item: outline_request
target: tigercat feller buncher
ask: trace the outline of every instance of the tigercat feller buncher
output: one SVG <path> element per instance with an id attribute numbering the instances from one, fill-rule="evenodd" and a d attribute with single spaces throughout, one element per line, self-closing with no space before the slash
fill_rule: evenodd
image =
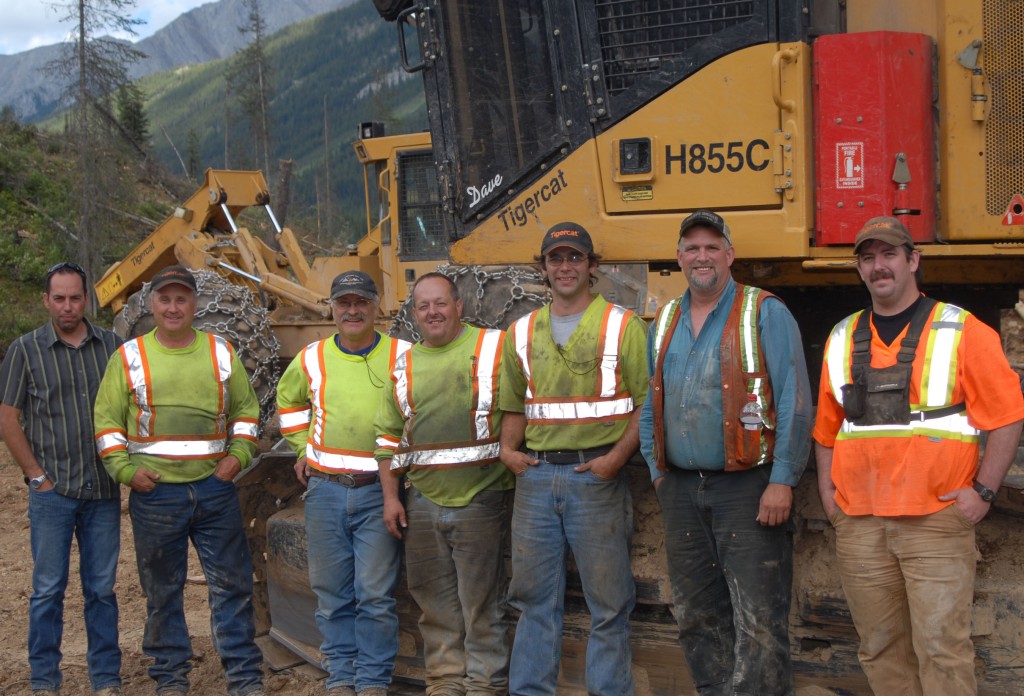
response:
<path id="1" fill-rule="evenodd" d="M 1020 0 L 530 0 L 374 0 L 383 18 L 395 21 L 403 68 L 423 74 L 445 239 L 455 265 L 530 264 L 546 229 L 562 219 L 581 223 L 594 237 L 613 299 L 648 316 L 686 287 L 674 257 L 680 219 L 697 208 L 714 208 L 728 220 L 737 250 L 736 277 L 781 295 L 801 324 L 811 374 L 816 377 L 827 332 L 837 320 L 869 302 L 853 269 L 852 240 L 864 221 L 880 214 L 900 217 L 921 247 L 926 292 L 964 306 L 1002 331 L 1012 364 L 1022 368 L 1021 321 L 1011 311 L 1024 284 L 1024 3 Z M 842 694 L 870 694 L 856 659 L 857 639 L 836 572 L 832 533 L 817 500 L 813 463 L 798 490 L 795 514 L 798 530 L 791 637 L 798 686 L 815 684 Z M 978 528 L 979 558 L 973 629 L 981 694 L 1024 694 L 1022 473 L 1018 464 L 1002 487 L 992 513 Z M 632 559 L 639 600 L 633 619 L 633 668 L 638 694 L 676 695 L 694 693 L 678 646 L 662 549 L 660 513 L 643 464 L 627 467 L 637 512 Z M 299 618 L 311 616 L 312 594 L 296 591 L 305 569 L 301 515 L 289 504 L 268 524 L 267 557 L 274 635 L 302 652 L 319 640 Z M 578 581 L 569 580 L 560 693 L 585 693 L 583 656 L 589 622 Z M 415 608 L 403 597 L 399 677 L 416 677 L 422 655 Z"/>

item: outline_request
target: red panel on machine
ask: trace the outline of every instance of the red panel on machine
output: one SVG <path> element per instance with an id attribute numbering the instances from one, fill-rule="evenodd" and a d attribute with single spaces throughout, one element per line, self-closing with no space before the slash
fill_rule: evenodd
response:
<path id="1" fill-rule="evenodd" d="M 817 198 L 816 245 L 851 244 L 865 221 L 879 215 L 894 215 L 904 222 L 916 242 L 935 240 L 936 182 L 934 148 L 932 41 L 928 35 L 882 31 L 821 36 L 814 44 L 815 155 Z M 903 189 L 895 179 L 907 180 Z"/>

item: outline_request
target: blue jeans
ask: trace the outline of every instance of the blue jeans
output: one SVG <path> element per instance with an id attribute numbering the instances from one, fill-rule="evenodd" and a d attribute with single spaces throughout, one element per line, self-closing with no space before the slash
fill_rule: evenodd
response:
<path id="1" fill-rule="evenodd" d="M 437 505 L 411 487 L 407 503 L 406 568 L 409 592 L 422 611 L 419 625 L 424 644 L 428 696 L 478 696 L 482 694 L 506 694 L 508 681 L 508 628 L 506 605 L 507 574 L 505 564 L 511 491 L 482 491 L 465 507 L 446 507 Z"/>
<path id="2" fill-rule="evenodd" d="M 233 483 L 221 481 L 212 475 L 205 479 L 185 484 L 158 483 L 150 493 L 131 492 L 129 502 L 140 582 L 147 597 L 147 618 L 143 640 L 143 651 L 155 661 L 148 671 L 158 690 L 187 690 L 192 653 L 183 607 L 183 590 L 187 572 L 189 539 L 195 548 L 207 580 L 211 613 L 211 636 L 225 672 L 230 696 L 243 696 L 262 687 L 262 655 L 255 643 L 252 603 L 252 564 L 243 529 L 238 496 Z"/>
<path id="3" fill-rule="evenodd" d="M 314 477 L 309 479 L 305 500 L 305 520 L 310 584 L 318 599 L 316 621 L 322 636 L 323 667 L 329 673 L 325 687 L 354 686 L 358 692 L 373 687 L 387 687 L 390 683 L 398 646 L 398 621 L 393 593 L 399 577 L 401 542 L 390 535 L 384 523 L 382 490 L 379 483 L 356 488 Z"/>
<path id="4" fill-rule="evenodd" d="M 64 496 L 53 491 L 40 492 L 32 490 L 29 496 L 29 510 L 33 564 L 33 593 L 30 600 L 28 645 L 32 689 L 58 689 L 63 681 L 60 667 L 64 601 L 69 575 L 69 561 L 73 536 L 77 540 L 80 559 L 79 567 L 84 601 L 84 616 L 88 647 L 87 656 L 89 678 L 93 690 L 120 685 L 121 652 L 118 645 L 118 610 L 114 588 L 120 545 L 120 499 L 80 500 Z"/>
<path id="5" fill-rule="evenodd" d="M 575 472 L 572 465 L 552 464 L 542 460 L 538 466 L 531 466 L 518 477 L 512 525 L 512 578 L 509 597 L 510 605 L 522 612 L 516 630 L 510 670 L 510 693 L 514 696 L 555 695 L 560 661 L 568 552 L 572 552 L 592 619 L 586 659 L 587 689 L 590 694 L 627 696 L 633 693 L 629 616 L 635 604 L 635 587 L 630 564 L 630 545 L 633 526 L 632 500 L 623 474 L 612 480 L 602 479 L 590 472 Z"/>
<path id="6" fill-rule="evenodd" d="M 656 491 L 663 510 L 666 550 L 681 644 L 698 694 L 702 696 L 790 696 L 793 692 L 788 632 L 792 579 L 792 520 L 777 527 L 764 527 L 755 521 L 763 492 L 769 482 L 771 466 L 760 466 L 746 471 L 705 474 L 671 468 Z"/>

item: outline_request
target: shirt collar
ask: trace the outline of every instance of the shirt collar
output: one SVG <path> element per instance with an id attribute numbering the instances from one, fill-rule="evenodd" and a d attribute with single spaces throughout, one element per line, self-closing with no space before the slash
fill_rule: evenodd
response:
<path id="1" fill-rule="evenodd" d="M 64 345 L 68 345 L 57 335 L 52 319 L 44 325 L 44 330 L 47 340 L 47 345 L 53 346 L 59 343 Z M 87 317 L 82 317 L 87 329 L 87 334 L 81 345 L 84 345 L 96 336 L 94 329 Z"/>

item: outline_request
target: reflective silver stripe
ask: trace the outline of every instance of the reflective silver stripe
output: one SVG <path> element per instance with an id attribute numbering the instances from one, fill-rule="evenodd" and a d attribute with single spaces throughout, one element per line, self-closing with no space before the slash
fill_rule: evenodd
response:
<path id="1" fill-rule="evenodd" d="M 323 445 L 324 423 L 325 417 L 324 388 L 325 376 L 321 369 L 321 361 L 323 357 L 326 340 L 332 339 L 325 339 L 306 347 L 303 352 L 302 357 L 303 365 L 309 379 L 310 400 L 312 407 L 309 417 L 312 422 L 309 437 L 314 443 Z"/>
<path id="2" fill-rule="evenodd" d="M 232 372 L 231 350 L 230 345 L 223 337 L 209 334 L 213 340 L 213 353 L 212 357 L 218 374 L 218 387 L 223 411 L 216 417 L 216 429 L 218 433 L 227 431 L 227 410 L 230 398 L 228 381 Z"/>
<path id="3" fill-rule="evenodd" d="M 656 320 L 656 325 L 654 339 L 654 354 L 655 360 L 660 353 L 662 344 L 665 339 L 669 327 L 679 309 L 681 301 L 681 297 L 673 300 L 661 310 Z"/>
<path id="4" fill-rule="evenodd" d="M 745 373 L 760 372 L 758 335 L 757 328 L 757 301 L 760 290 L 752 286 L 745 286 L 741 302 L 739 325 L 741 360 L 741 368 Z M 767 405 L 764 401 L 763 392 L 763 378 L 751 378 L 745 388 L 757 397 L 762 408 L 767 414 Z"/>
<path id="5" fill-rule="evenodd" d="M 834 328 L 829 338 L 825 357 L 828 368 L 829 379 L 835 399 L 841 406 L 843 398 L 842 387 L 852 382 L 850 362 L 852 349 L 852 333 L 861 312 L 857 312 L 838 323 Z"/>
<path id="6" fill-rule="evenodd" d="M 935 408 L 952 403 L 952 394 L 957 368 L 957 353 L 967 312 L 951 304 L 941 304 L 932 324 L 926 350 L 926 359 L 922 374 L 922 381 L 920 398 L 923 406 Z"/>
<path id="7" fill-rule="evenodd" d="M 878 437 L 886 435 L 908 437 L 914 435 L 931 436 L 957 440 L 976 441 L 981 432 L 970 424 L 966 411 L 924 421 L 913 420 L 910 424 L 890 424 L 871 426 L 858 426 L 844 420 L 837 439 L 853 439 L 859 437 Z M 919 412 L 912 412 L 912 417 L 916 417 Z"/>
<path id="8" fill-rule="evenodd" d="M 482 440 L 492 437 L 490 421 L 495 409 L 494 398 L 494 386 L 498 364 L 498 358 L 503 336 L 501 330 L 489 329 L 483 332 L 476 361 L 476 371 L 477 397 L 474 413 L 475 437 Z"/>
<path id="9" fill-rule="evenodd" d="M 408 391 L 409 381 L 409 374 L 411 370 L 412 352 L 408 351 L 400 356 L 396 360 L 393 375 L 395 379 L 394 393 L 399 408 L 405 420 L 409 419 L 413 416 L 410 405 L 410 396 Z"/>
<path id="10" fill-rule="evenodd" d="M 218 439 L 204 440 L 162 440 L 151 442 L 143 442 L 135 441 L 129 438 L 127 446 L 129 454 L 138 454 L 163 457 L 185 458 L 215 456 L 225 452 L 227 439 L 223 437 Z"/>
<path id="11" fill-rule="evenodd" d="M 376 448 L 392 449 L 393 450 L 397 448 L 400 443 L 400 439 L 399 438 L 381 434 L 376 438 Z"/>
<path id="12" fill-rule="evenodd" d="M 109 432 L 102 435 L 96 439 L 98 453 L 102 454 L 109 450 L 122 447 L 126 447 L 127 443 L 127 438 L 125 432 Z"/>
<path id="13" fill-rule="evenodd" d="M 230 437 L 241 437 L 256 440 L 258 439 L 258 425 L 256 421 L 242 420 L 235 420 L 230 425 Z"/>
<path id="14" fill-rule="evenodd" d="M 533 399 L 533 389 L 532 372 L 529 357 L 529 339 L 536 312 L 533 312 L 513 323 L 510 329 L 512 333 L 515 350 L 519 358 L 526 383 L 525 400 Z"/>
<path id="15" fill-rule="evenodd" d="M 600 401 L 558 402 L 532 402 L 525 405 L 525 413 L 528 421 L 541 420 L 555 420 L 570 421 L 602 419 L 630 414 L 636 408 L 632 397 L 628 396 L 617 399 Z"/>
<path id="16" fill-rule="evenodd" d="M 151 427 L 152 415 L 150 399 L 149 386 L 146 382 L 142 343 L 143 337 L 140 336 L 123 344 L 122 348 L 129 384 L 138 407 L 137 428 L 139 437 L 148 437 L 151 433 Z"/>
<path id="17" fill-rule="evenodd" d="M 446 466 L 457 466 L 473 464 L 478 462 L 497 459 L 499 451 L 499 442 L 452 448 L 442 448 L 412 451 L 396 454 L 392 461 L 391 470 L 400 469 L 409 467 Z"/>
<path id="18" fill-rule="evenodd" d="M 604 332 L 599 341 L 598 351 L 601 356 L 600 369 L 600 381 L 598 395 L 603 398 L 612 398 L 618 393 L 618 379 L 617 370 L 619 362 L 619 347 L 625 326 L 626 310 L 612 303 L 607 310 L 607 321 Z"/>
<path id="19" fill-rule="evenodd" d="M 340 470 L 374 472 L 378 472 L 378 466 L 371 452 L 362 455 L 334 453 L 322 451 L 307 442 L 306 452 L 307 458 L 321 468 L 329 470 Z"/>
<path id="20" fill-rule="evenodd" d="M 279 426 L 282 431 L 291 430 L 308 429 L 311 418 L 311 409 L 302 409 L 302 410 L 287 412 L 279 412 Z"/>

